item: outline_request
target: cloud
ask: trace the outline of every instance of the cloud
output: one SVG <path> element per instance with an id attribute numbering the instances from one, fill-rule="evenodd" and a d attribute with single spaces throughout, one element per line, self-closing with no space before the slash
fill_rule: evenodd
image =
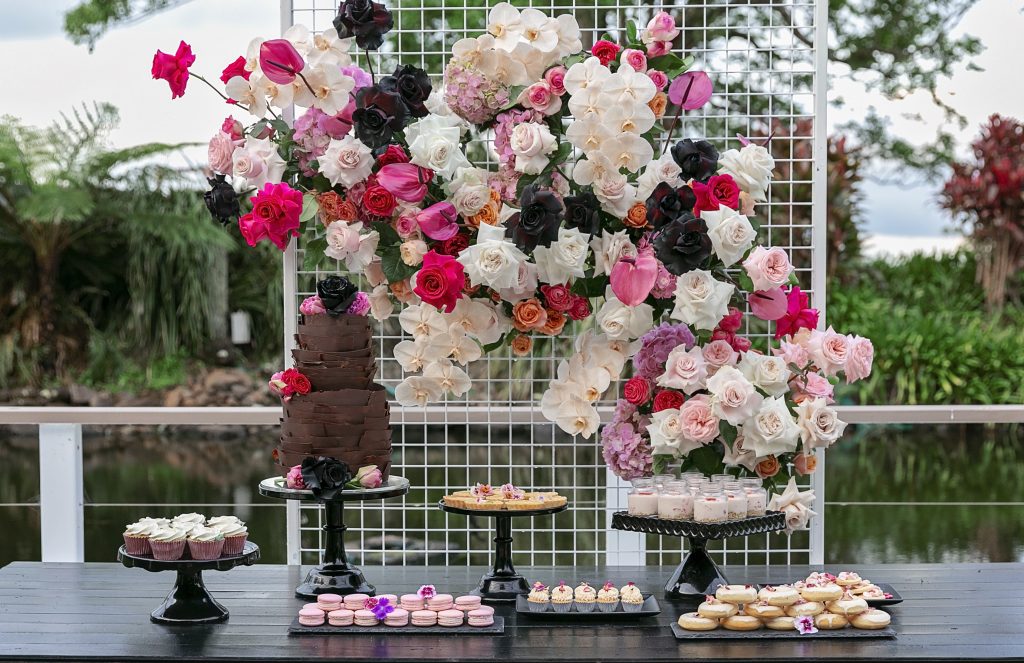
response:
<path id="1" fill-rule="evenodd" d="M 74 6 L 78 0 L 48 0 L 40 2 L 6 0 L 0 4 L 0 38 L 35 39 L 63 34 L 63 18 L 65 11 Z"/>

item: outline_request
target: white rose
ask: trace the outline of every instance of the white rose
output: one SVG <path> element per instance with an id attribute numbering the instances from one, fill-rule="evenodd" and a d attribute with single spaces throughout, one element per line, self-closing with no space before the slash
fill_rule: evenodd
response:
<path id="1" fill-rule="evenodd" d="M 536 290 L 538 285 L 538 268 L 536 264 L 528 262 L 522 262 L 519 266 L 516 283 L 513 287 L 500 289 L 499 294 L 504 301 L 511 303 L 516 303 L 520 301 L 534 296 Z"/>
<path id="2" fill-rule="evenodd" d="M 779 397 L 765 398 L 757 413 L 743 424 L 745 439 L 745 448 L 750 449 L 758 457 L 795 451 L 797 447 L 797 440 L 800 431 L 793 419 L 783 398 Z"/>
<path id="3" fill-rule="evenodd" d="M 629 210 L 637 200 L 636 187 L 628 183 L 626 176 L 616 172 L 611 172 L 593 181 L 593 191 L 605 211 L 619 218 L 625 217 Z"/>
<path id="4" fill-rule="evenodd" d="M 447 118 L 435 115 L 429 115 L 407 127 L 407 139 L 409 143 L 410 162 L 433 171 L 445 179 L 451 179 L 458 169 L 471 166 L 460 145 L 461 131 Z"/>
<path id="5" fill-rule="evenodd" d="M 534 256 L 538 269 L 538 277 L 541 282 L 552 284 L 563 284 L 574 278 L 581 278 L 585 276 L 584 270 L 589 253 L 587 241 L 588 236 L 575 228 L 560 228 L 557 241 L 551 243 L 550 247 L 537 246 L 534 251 Z"/>
<path id="6" fill-rule="evenodd" d="M 682 439 L 682 425 L 680 409 L 665 409 L 651 415 L 651 419 L 646 428 L 651 440 L 653 454 L 664 454 L 677 455 Z"/>
<path id="7" fill-rule="evenodd" d="M 528 257 L 512 243 L 504 239 L 504 227 L 481 225 L 478 231 L 476 243 L 463 251 L 457 259 L 463 265 L 472 285 L 486 285 L 497 290 L 514 287 L 518 281 L 520 264 L 527 261 Z"/>
<path id="8" fill-rule="evenodd" d="M 636 248 L 627 235 L 625 230 L 614 233 L 604 232 L 592 239 L 590 243 L 595 255 L 595 275 L 609 274 L 616 263 L 623 257 L 635 258 L 638 254 Z"/>
<path id="9" fill-rule="evenodd" d="M 718 211 L 705 211 L 701 213 L 701 217 L 706 223 L 708 227 L 708 232 L 714 252 L 722 261 L 727 268 L 741 259 L 743 255 L 752 246 L 757 234 L 747 217 L 724 205 L 720 205 Z"/>
<path id="10" fill-rule="evenodd" d="M 232 155 L 232 176 L 244 178 L 250 186 L 261 190 L 266 183 L 280 183 L 285 169 L 285 163 L 278 153 L 276 145 L 269 138 L 263 139 L 248 137 L 243 145 L 235 149 Z"/>
<path id="11" fill-rule="evenodd" d="M 415 267 L 421 264 L 424 256 L 430 249 L 423 240 L 408 240 L 400 245 L 400 256 L 402 260 L 406 265 Z"/>
<path id="12" fill-rule="evenodd" d="M 515 170 L 525 174 L 538 174 L 550 163 L 547 155 L 552 153 L 557 148 L 557 140 L 545 123 L 524 122 L 515 126 L 509 138 L 509 146 L 516 158 Z"/>
<path id="13" fill-rule="evenodd" d="M 340 185 L 348 188 L 365 180 L 371 174 L 374 161 L 370 148 L 353 136 L 349 135 L 339 140 L 332 139 L 325 153 L 318 161 L 321 171 L 331 184 L 336 186 Z"/>
<path id="14" fill-rule="evenodd" d="M 704 388 L 708 374 L 707 365 L 700 347 L 694 346 L 687 350 L 684 344 L 673 349 L 669 354 L 666 360 L 665 372 L 657 378 L 657 385 L 682 390 L 687 394 L 691 394 L 696 391 Z"/>
<path id="15" fill-rule="evenodd" d="M 491 190 L 487 183 L 486 172 L 478 168 L 461 168 L 456 172 L 456 176 L 447 187 L 451 197 L 451 201 L 460 215 L 466 217 L 475 215 L 486 205 L 491 201 Z"/>
<path id="16" fill-rule="evenodd" d="M 642 304 L 635 306 L 627 306 L 614 296 L 609 286 L 605 294 L 605 301 L 596 317 L 597 325 L 609 339 L 617 340 L 638 338 L 653 326 L 653 307 L 647 304 Z"/>
<path id="17" fill-rule="evenodd" d="M 343 262 L 349 271 L 359 273 L 373 261 L 379 241 L 379 232 L 373 231 L 362 234 L 363 226 L 362 222 L 349 223 L 339 220 L 331 223 L 327 228 L 326 237 L 327 247 L 324 254 L 329 257 Z"/>
<path id="18" fill-rule="evenodd" d="M 637 193 L 638 199 L 645 200 L 651 195 L 659 183 L 664 182 L 675 188 L 683 184 L 681 177 L 681 169 L 672 157 L 670 153 L 666 153 L 656 160 L 649 163 L 637 181 Z"/>
<path id="19" fill-rule="evenodd" d="M 841 437 L 847 424 L 839 419 L 835 409 L 827 405 L 826 400 L 818 396 L 817 398 L 804 400 L 796 407 L 797 421 L 800 431 L 800 438 L 806 450 L 818 448 L 827 448 Z"/>
<path id="20" fill-rule="evenodd" d="M 371 307 L 370 314 L 378 321 L 382 322 L 388 319 L 393 313 L 394 309 L 394 305 L 390 297 L 388 285 L 377 285 L 370 293 L 369 298 Z"/>
<path id="21" fill-rule="evenodd" d="M 670 317 L 700 329 L 712 330 L 728 312 L 728 304 L 735 288 L 733 285 L 718 281 L 707 270 L 692 270 L 677 278 L 675 294 L 675 305 Z"/>
<path id="22" fill-rule="evenodd" d="M 766 194 L 771 179 L 775 164 L 772 156 L 763 146 L 752 144 L 745 145 L 741 150 L 730 149 L 721 154 L 719 161 L 719 173 L 731 175 L 741 190 L 750 195 L 755 202 L 767 201 Z"/>
<path id="23" fill-rule="evenodd" d="M 754 415 L 759 409 L 764 399 L 755 389 L 753 384 L 738 370 L 730 366 L 722 366 L 707 382 L 707 388 L 711 394 L 711 406 L 714 414 L 735 426 L 739 425 Z"/>
<path id="24" fill-rule="evenodd" d="M 738 367 L 741 373 L 753 384 L 771 396 L 780 396 L 789 391 L 789 380 L 791 373 L 782 357 L 763 355 L 747 350 L 743 355 Z"/>

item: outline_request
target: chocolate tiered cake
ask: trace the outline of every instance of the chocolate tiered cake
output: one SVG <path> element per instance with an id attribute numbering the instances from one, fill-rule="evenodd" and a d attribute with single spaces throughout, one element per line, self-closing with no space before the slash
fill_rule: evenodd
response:
<path id="1" fill-rule="evenodd" d="M 276 451 L 276 461 L 283 473 L 309 456 L 327 456 L 345 462 L 353 473 L 363 466 L 377 465 L 386 480 L 389 474 L 391 458 L 391 434 L 387 393 L 381 385 L 374 383 L 376 364 L 372 351 L 372 335 L 367 315 L 333 314 L 329 308 L 323 313 L 303 313 L 295 338 L 297 346 L 292 352 L 294 367 L 308 379 L 311 386 L 309 393 L 296 394 L 284 403 L 280 444 Z M 324 296 L 325 304 L 332 302 Z"/>

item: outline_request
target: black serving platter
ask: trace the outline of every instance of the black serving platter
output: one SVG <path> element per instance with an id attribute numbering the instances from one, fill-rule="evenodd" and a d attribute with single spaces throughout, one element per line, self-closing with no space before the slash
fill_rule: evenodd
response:
<path id="1" fill-rule="evenodd" d="M 440 626 L 424 627 L 408 625 L 403 627 L 387 626 L 382 623 L 375 626 L 332 626 L 325 622 L 322 626 L 307 626 L 301 625 L 296 617 L 288 628 L 288 635 L 335 635 L 384 634 L 400 636 L 420 634 L 429 635 L 498 635 L 504 633 L 504 621 L 502 617 L 495 616 L 493 625 L 483 627 L 477 627 L 464 624 L 458 627 L 444 627 Z"/>
<path id="2" fill-rule="evenodd" d="M 613 612 L 602 612 L 596 604 L 592 612 L 579 612 L 574 601 L 568 612 L 556 612 L 549 603 L 547 610 L 540 612 L 532 612 L 526 596 L 520 595 L 516 601 L 516 610 L 517 614 L 540 619 L 586 619 L 598 621 L 605 620 L 613 620 L 617 621 L 656 616 L 661 613 L 661 609 L 654 595 L 645 595 L 645 600 L 639 611 L 625 612 L 620 601 Z"/>
<path id="3" fill-rule="evenodd" d="M 676 623 L 671 623 L 671 629 L 677 640 L 767 640 L 771 639 L 790 640 L 798 639 L 803 640 L 810 639 L 821 640 L 844 639 L 866 639 L 895 638 L 897 634 L 891 625 L 883 629 L 872 630 L 860 629 L 849 627 L 837 630 L 819 630 L 815 633 L 809 634 L 800 634 L 795 628 L 791 631 L 779 631 L 763 628 L 753 631 L 733 631 L 721 628 L 710 631 L 689 631 L 684 629 Z"/>

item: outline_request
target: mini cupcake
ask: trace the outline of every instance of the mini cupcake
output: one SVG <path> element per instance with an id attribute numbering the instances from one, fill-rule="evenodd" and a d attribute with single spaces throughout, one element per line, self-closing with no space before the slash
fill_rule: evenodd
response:
<path id="1" fill-rule="evenodd" d="M 593 611 L 596 604 L 596 592 L 587 582 L 582 582 L 574 591 L 574 598 L 578 612 L 584 613 L 588 613 Z"/>
<path id="2" fill-rule="evenodd" d="M 532 589 L 527 597 L 527 601 L 531 612 L 545 612 L 548 608 L 550 601 L 550 597 L 547 586 L 539 582 L 535 582 Z"/>
<path id="3" fill-rule="evenodd" d="M 172 521 L 167 518 L 163 518 L 143 517 L 136 522 L 141 523 L 148 523 L 153 525 L 157 527 L 169 527 Z"/>
<path id="4" fill-rule="evenodd" d="M 139 521 L 128 525 L 123 534 L 126 552 L 131 555 L 144 556 L 149 556 L 152 554 L 149 541 L 149 537 L 160 528 L 152 523 Z"/>
<path id="5" fill-rule="evenodd" d="M 619 590 L 608 580 L 597 593 L 597 597 L 596 601 L 598 608 L 601 612 L 613 612 L 619 602 Z"/>
<path id="6" fill-rule="evenodd" d="M 222 554 L 226 556 L 237 555 L 241 554 L 247 539 L 247 527 L 240 521 L 235 523 L 224 522 L 212 527 L 221 533 L 224 539 L 224 547 Z"/>
<path id="7" fill-rule="evenodd" d="M 640 590 L 633 582 L 629 582 L 620 592 L 620 599 L 625 612 L 639 612 L 643 606 L 644 598 Z"/>
<path id="8" fill-rule="evenodd" d="M 197 525 L 204 525 L 206 521 L 206 517 L 202 514 L 193 512 L 176 515 L 171 521 L 171 526 L 178 526 L 184 529 L 191 529 L 192 526 Z"/>
<path id="9" fill-rule="evenodd" d="M 561 581 L 558 586 L 552 590 L 550 600 L 554 611 L 563 613 L 569 611 L 573 601 L 573 590 L 566 586 L 565 582 Z"/>
<path id="10" fill-rule="evenodd" d="M 172 527 L 160 528 L 150 536 L 149 541 L 152 552 L 154 558 L 161 561 L 173 561 L 181 558 L 185 548 L 187 535 L 183 530 Z"/>
<path id="11" fill-rule="evenodd" d="M 235 516 L 231 515 L 224 515 L 220 516 L 216 516 L 209 518 L 206 522 L 206 527 L 216 528 L 225 524 L 236 524 L 245 525 L 245 523 Z"/>
<path id="12" fill-rule="evenodd" d="M 191 556 L 194 560 L 211 560 L 219 558 L 225 546 L 225 538 L 221 530 L 200 526 L 193 528 L 187 538 L 188 545 Z"/>

